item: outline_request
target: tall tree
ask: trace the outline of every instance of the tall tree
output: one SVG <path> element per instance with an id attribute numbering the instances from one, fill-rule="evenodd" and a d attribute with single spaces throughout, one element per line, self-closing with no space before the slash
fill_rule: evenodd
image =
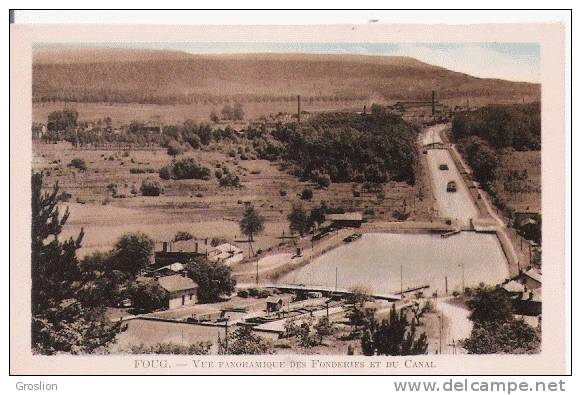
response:
<path id="1" fill-rule="evenodd" d="M 303 206 L 299 203 L 294 203 L 291 211 L 287 217 L 289 221 L 289 227 L 292 232 L 297 232 L 300 234 L 301 238 L 310 228 L 309 218 L 306 211 Z"/>
<path id="2" fill-rule="evenodd" d="M 506 293 L 501 289 L 483 286 L 479 286 L 478 288 L 472 290 L 470 299 L 468 299 L 466 303 L 471 311 L 470 319 L 475 322 L 482 321 L 505 321 L 509 320 L 513 317 L 512 310 L 512 303 Z"/>
<path id="3" fill-rule="evenodd" d="M 424 332 L 417 337 L 416 325 L 413 322 L 410 326 L 407 319 L 403 308 L 398 313 L 393 304 L 388 319 L 383 320 L 380 324 L 373 322 L 367 329 L 362 338 L 362 350 L 368 355 L 417 355 L 426 354 L 428 345 L 427 336 Z"/>
<path id="4" fill-rule="evenodd" d="M 264 227 L 264 219 L 256 210 L 253 205 L 247 205 L 244 213 L 239 225 L 242 233 L 248 236 L 250 242 L 254 241 L 253 236 L 263 231 Z"/>
<path id="5" fill-rule="evenodd" d="M 231 269 L 222 263 L 214 262 L 209 262 L 205 259 L 200 257 L 191 262 L 187 266 L 188 276 L 197 283 L 198 287 L 197 293 L 198 301 L 204 303 L 219 302 L 221 295 L 229 295 L 233 293 L 235 289 L 236 282 L 231 275 Z"/>
<path id="6" fill-rule="evenodd" d="M 124 234 L 117 242 L 113 251 L 113 258 L 112 258 L 115 268 L 128 274 L 133 275 L 138 274 L 141 270 L 146 268 L 150 264 L 155 242 L 147 235 L 140 232 Z"/>
<path id="7" fill-rule="evenodd" d="M 58 214 L 59 189 L 56 183 L 51 192 L 42 192 L 43 177 L 42 173 L 33 173 L 31 181 L 32 189 L 31 275 L 32 279 L 31 299 L 32 303 L 31 344 L 34 352 L 44 354 L 54 354 L 59 352 L 78 353 L 91 353 L 99 349 L 104 349 L 115 340 L 117 334 L 127 328 L 120 322 L 112 323 L 104 316 L 104 309 L 84 306 L 77 298 L 82 282 L 76 251 L 80 246 L 84 234 L 82 230 L 76 239 L 71 238 L 62 243 L 58 238 L 69 216 L 68 208 L 62 217 Z"/>

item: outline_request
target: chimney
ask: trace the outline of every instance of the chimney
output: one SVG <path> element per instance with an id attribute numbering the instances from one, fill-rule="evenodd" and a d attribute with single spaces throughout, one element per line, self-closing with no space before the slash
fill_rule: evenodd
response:
<path id="1" fill-rule="evenodd" d="M 301 112 L 301 99 L 300 95 L 297 95 L 297 116 L 298 124 L 300 124 Z"/>
<path id="2" fill-rule="evenodd" d="M 198 253 L 198 242 L 196 242 L 195 245 L 195 253 Z"/>
<path id="3" fill-rule="evenodd" d="M 162 244 L 163 246 L 162 248 L 163 252 L 167 252 L 168 248 L 168 244 L 165 240 Z"/>

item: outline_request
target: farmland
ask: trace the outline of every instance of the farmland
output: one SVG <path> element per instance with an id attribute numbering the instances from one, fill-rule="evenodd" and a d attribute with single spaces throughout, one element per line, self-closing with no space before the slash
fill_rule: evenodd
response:
<path id="1" fill-rule="evenodd" d="M 156 170 L 173 160 L 164 149 L 134 150 L 130 151 L 77 149 L 68 143 L 49 144 L 34 142 L 33 170 L 45 170 L 47 187 L 58 181 L 61 189 L 72 195 L 66 204 L 72 213 L 64 232 L 66 236 L 76 234 L 83 226 L 86 234 L 81 254 L 111 247 L 118 237 L 127 232 L 141 230 L 157 240 L 170 240 L 179 229 L 188 231 L 198 238 L 222 237 L 230 240 L 241 236 L 238 224 L 244 208 L 244 202 L 252 202 L 266 219 L 264 235 L 257 242 L 255 248 L 267 248 L 277 244 L 277 238 L 284 230 L 288 233 L 287 215 L 298 194 L 306 187 L 314 191 L 314 198 L 304 203 L 307 208 L 324 201 L 330 206 L 364 210 L 367 206 L 373 208 L 376 219 L 393 220 L 392 213 L 406 201 L 411 210 L 410 219 L 428 219 L 430 213 L 428 199 L 421 200 L 417 197 L 421 188 L 425 188 L 421 181 L 412 186 L 402 182 L 389 182 L 382 186 L 382 191 L 365 192 L 361 183 L 332 183 L 328 189 L 319 188 L 310 181 L 302 181 L 282 170 L 278 163 L 255 159 L 242 160 L 228 156 L 231 146 L 221 143 L 196 151 L 189 151 L 182 156 L 192 158 L 213 170 L 225 166 L 240 176 L 242 188 L 221 188 L 214 175 L 210 180 L 161 180 Z M 159 180 L 164 188 L 164 194 L 157 197 L 145 197 L 133 192 L 138 191 L 142 181 L 148 178 Z M 88 167 L 84 172 L 68 166 L 73 158 L 82 158 Z M 155 173 L 131 174 L 130 168 L 153 168 Z M 118 197 L 114 198 L 108 187 L 115 183 Z M 359 197 L 354 196 L 353 189 L 358 191 Z"/>

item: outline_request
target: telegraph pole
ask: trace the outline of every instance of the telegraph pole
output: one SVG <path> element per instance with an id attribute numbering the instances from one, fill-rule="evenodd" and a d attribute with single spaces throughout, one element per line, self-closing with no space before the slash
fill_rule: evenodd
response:
<path id="1" fill-rule="evenodd" d="M 400 295 L 403 300 L 403 265 L 400 265 Z"/>
<path id="2" fill-rule="evenodd" d="M 228 325 L 229 317 L 226 317 L 225 332 L 225 348 L 226 352 L 224 353 L 228 354 Z"/>

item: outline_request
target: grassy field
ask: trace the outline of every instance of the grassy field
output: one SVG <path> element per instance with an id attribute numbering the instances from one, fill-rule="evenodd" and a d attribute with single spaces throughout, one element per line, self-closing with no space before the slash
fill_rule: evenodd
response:
<path id="1" fill-rule="evenodd" d="M 129 103 L 99 103 L 59 102 L 34 102 L 32 114 L 33 122 L 46 123 L 49 114 L 54 111 L 59 111 L 65 108 L 72 108 L 79 111 L 79 121 L 92 121 L 110 116 L 116 126 L 126 125 L 134 121 L 153 121 L 165 124 L 174 124 L 183 123 L 186 119 L 191 119 L 197 122 L 210 122 L 210 114 L 212 110 L 221 111 L 223 104 L 184 104 L 168 105 Z M 244 103 L 245 119 L 258 119 L 261 115 L 276 114 L 280 112 L 295 114 L 297 110 L 296 100 L 284 101 L 258 103 Z M 301 110 L 312 112 L 352 109 L 362 110 L 365 104 L 369 108 L 372 102 L 368 100 L 340 100 L 331 102 L 325 101 L 301 102 Z M 384 102 L 381 100 L 372 100 L 376 102 Z"/>
<path id="2" fill-rule="evenodd" d="M 522 211 L 526 212 L 530 211 L 537 212 L 541 212 L 541 151 L 511 151 L 503 152 L 500 156 L 501 164 L 499 167 L 500 173 L 495 186 L 499 192 L 500 197 L 505 201 L 507 205 L 513 208 L 517 211 Z"/>
<path id="3" fill-rule="evenodd" d="M 266 219 L 265 230 L 253 247 L 265 249 L 277 245 L 283 230 L 288 233 L 287 216 L 293 203 L 299 200 L 298 195 L 305 187 L 314 190 L 314 199 L 303 203 L 307 209 L 324 200 L 330 207 L 342 207 L 347 210 L 373 209 L 377 220 L 393 221 L 393 211 L 401 208 L 405 201 L 410 214 L 409 220 L 426 220 L 430 214 L 425 182 L 421 181 L 414 186 L 395 182 L 384 184 L 382 192 L 364 192 L 358 183 L 334 183 L 327 189 L 320 189 L 310 182 L 303 182 L 279 168 L 277 163 L 254 159 L 244 160 L 227 155 L 230 150 L 246 143 L 232 145 L 216 144 L 202 150 L 190 151 L 181 156 L 193 158 L 214 171 L 219 166 L 226 166 L 241 178 L 242 188 L 221 188 L 213 174 L 211 180 L 161 180 L 156 172 L 151 174 L 130 174 L 132 167 L 157 169 L 171 162 L 172 158 L 162 149 L 124 151 L 76 149 L 67 143 L 49 144 L 34 142 L 33 170 L 46 172 L 45 184 L 47 188 L 58 181 L 61 190 L 72 195 L 67 205 L 72 213 L 63 233 L 63 238 L 76 234 L 83 227 L 86 234 L 80 254 L 110 248 L 121 234 L 140 230 L 157 240 L 170 240 L 179 230 L 188 231 L 198 238 L 222 237 L 231 240 L 241 239 L 238 223 L 242 215 L 245 202 L 251 202 Z M 142 181 L 147 178 L 157 179 L 166 191 L 158 197 L 144 197 L 138 192 Z M 87 171 L 80 171 L 68 166 L 73 158 L 83 159 L 87 165 Z M 119 198 L 114 198 L 108 188 L 109 184 L 116 184 Z M 354 197 L 353 188 L 360 191 L 359 197 Z M 419 195 L 427 196 L 420 200 Z"/>

